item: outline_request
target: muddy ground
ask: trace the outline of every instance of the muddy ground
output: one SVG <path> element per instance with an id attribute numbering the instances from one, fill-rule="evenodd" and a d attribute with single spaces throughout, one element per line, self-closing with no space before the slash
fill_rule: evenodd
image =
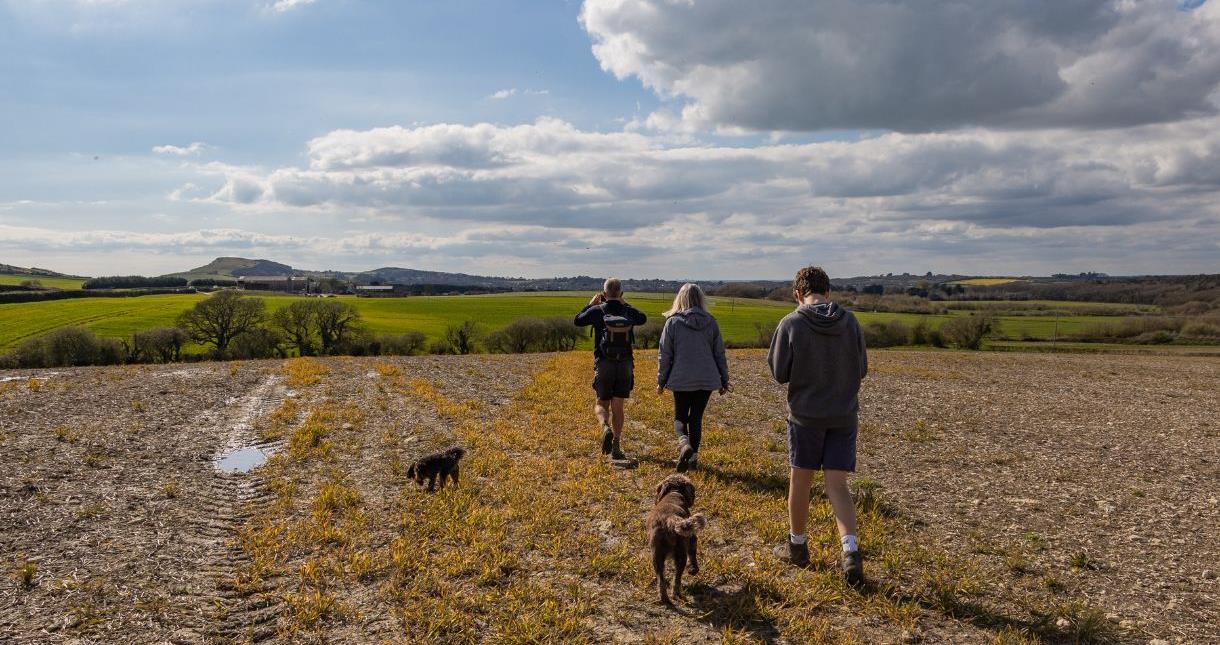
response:
<path id="1" fill-rule="evenodd" d="M 0 438 L 0 545 L 5 575 L 0 584 L 0 642 L 240 642 L 248 640 L 419 641 L 410 615 L 387 612 L 389 576 L 344 588 L 350 609 L 302 632 L 299 605 L 282 599 L 305 584 L 289 578 L 306 555 L 287 554 L 278 574 L 243 587 L 251 556 L 236 535 L 271 514 L 276 496 L 261 468 L 249 474 L 221 473 L 213 460 L 236 449 L 256 445 L 283 452 L 288 439 L 259 431 L 270 417 L 300 401 L 300 412 L 278 421 L 290 430 L 302 424 L 309 406 L 332 405 L 356 421 L 337 420 L 334 455 L 281 467 L 308 489 L 339 471 L 359 492 L 371 518 L 390 517 L 423 494 L 405 484 L 396 463 L 462 440 L 448 415 L 388 387 L 389 377 L 426 381 L 448 400 L 469 402 L 477 424 L 505 417 L 516 398 L 554 358 L 540 355 L 324 360 L 319 383 L 298 382 L 281 361 L 0 372 Z M 986 612 L 920 605 L 915 614 L 859 613 L 867 599 L 823 609 L 837 640 L 986 642 L 1028 630 L 1030 639 L 1070 642 L 1073 634 L 1120 642 L 1220 643 L 1220 362 L 1213 358 L 902 352 L 875 352 L 863 394 L 859 476 L 876 481 L 910 539 L 985 573 L 981 589 L 971 592 Z M 708 442 L 720 432 L 759 437 L 759 473 L 782 473 L 782 389 L 769 382 L 760 351 L 731 352 L 735 391 L 709 408 Z M 672 617 L 644 604 L 650 593 L 644 588 L 626 598 L 641 609 L 589 610 L 582 628 L 592 640 L 633 640 L 674 626 L 683 640 L 725 638 L 725 625 L 689 612 Z M 1092 631 L 1056 627 L 1036 609 L 1052 602 L 1094 607 L 1105 624 Z M 649 456 L 667 453 L 666 430 L 631 425 Z M 361 544 L 373 552 L 394 538 L 394 525 L 376 525 Z M 704 558 L 734 547 L 735 535 L 715 528 Z M 754 640 L 793 640 L 781 629 L 746 627 Z M 494 485 L 495 469 L 486 468 L 469 486 Z M 637 383 L 647 387 L 648 354 L 637 361 Z M 717 451 L 706 447 L 707 475 L 716 473 Z M 504 634 L 475 626 L 476 638 L 491 641 Z M 646 555 L 624 565 L 646 572 Z M 618 519 L 601 528 L 614 543 Z M 633 586 L 637 580 L 619 576 L 606 583 Z M 780 496 L 780 486 L 766 485 L 763 494 Z M 588 410 L 571 407 L 575 424 Z M 659 456 L 645 466 L 663 471 Z M 767 533 L 783 530 L 781 515 Z M 649 405 L 643 393 L 630 405 Z"/>

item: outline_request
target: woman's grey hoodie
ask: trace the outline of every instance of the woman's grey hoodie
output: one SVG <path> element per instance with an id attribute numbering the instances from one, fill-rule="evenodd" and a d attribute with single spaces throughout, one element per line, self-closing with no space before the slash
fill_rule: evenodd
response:
<path id="1" fill-rule="evenodd" d="M 691 308 L 669 317 L 665 322 L 659 344 L 657 385 L 675 391 L 717 390 L 728 385 L 728 374 L 724 343 L 717 323 L 713 316 L 701 308 Z"/>

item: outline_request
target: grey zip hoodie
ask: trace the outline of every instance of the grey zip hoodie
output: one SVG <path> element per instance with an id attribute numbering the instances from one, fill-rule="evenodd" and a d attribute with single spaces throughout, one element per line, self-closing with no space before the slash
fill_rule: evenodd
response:
<path id="1" fill-rule="evenodd" d="M 675 391 L 717 390 L 728 385 L 728 374 L 724 343 L 717 323 L 713 316 L 701 308 L 691 308 L 673 315 L 666 320 L 659 343 L 657 385 Z"/>
<path id="2" fill-rule="evenodd" d="M 863 334 L 854 315 L 834 302 L 800 306 L 781 321 L 772 340 L 768 361 L 773 376 L 779 383 L 788 385 L 789 419 L 801 426 L 824 428 L 855 424 L 858 410 L 858 393 L 861 381 L 867 375 L 867 358 Z"/>

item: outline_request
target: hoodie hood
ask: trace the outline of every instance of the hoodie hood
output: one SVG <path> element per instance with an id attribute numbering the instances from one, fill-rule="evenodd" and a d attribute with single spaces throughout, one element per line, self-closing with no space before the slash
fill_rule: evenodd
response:
<path id="1" fill-rule="evenodd" d="M 697 330 L 701 330 L 709 326 L 713 320 L 711 314 L 700 308 L 691 308 L 674 314 L 671 318 L 676 319 L 689 328 Z"/>
<path id="2" fill-rule="evenodd" d="M 835 302 L 828 302 L 811 305 L 806 304 L 799 306 L 796 310 L 802 321 L 811 327 L 815 332 L 830 335 L 838 335 L 843 333 L 844 322 L 846 310 Z"/>

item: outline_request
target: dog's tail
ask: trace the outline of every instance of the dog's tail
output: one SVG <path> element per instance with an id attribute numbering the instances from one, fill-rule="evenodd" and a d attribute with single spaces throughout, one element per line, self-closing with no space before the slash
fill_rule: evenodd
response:
<path id="1" fill-rule="evenodd" d="M 700 513 L 685 519 L 681 519 L 676 517 L 671 517 L 667 519 L 667 528 L 678 535 L 685 537 L 689 537 L 694 536 L 695 532 L 705 527 L 707 522 L 703 515 Z"/>

